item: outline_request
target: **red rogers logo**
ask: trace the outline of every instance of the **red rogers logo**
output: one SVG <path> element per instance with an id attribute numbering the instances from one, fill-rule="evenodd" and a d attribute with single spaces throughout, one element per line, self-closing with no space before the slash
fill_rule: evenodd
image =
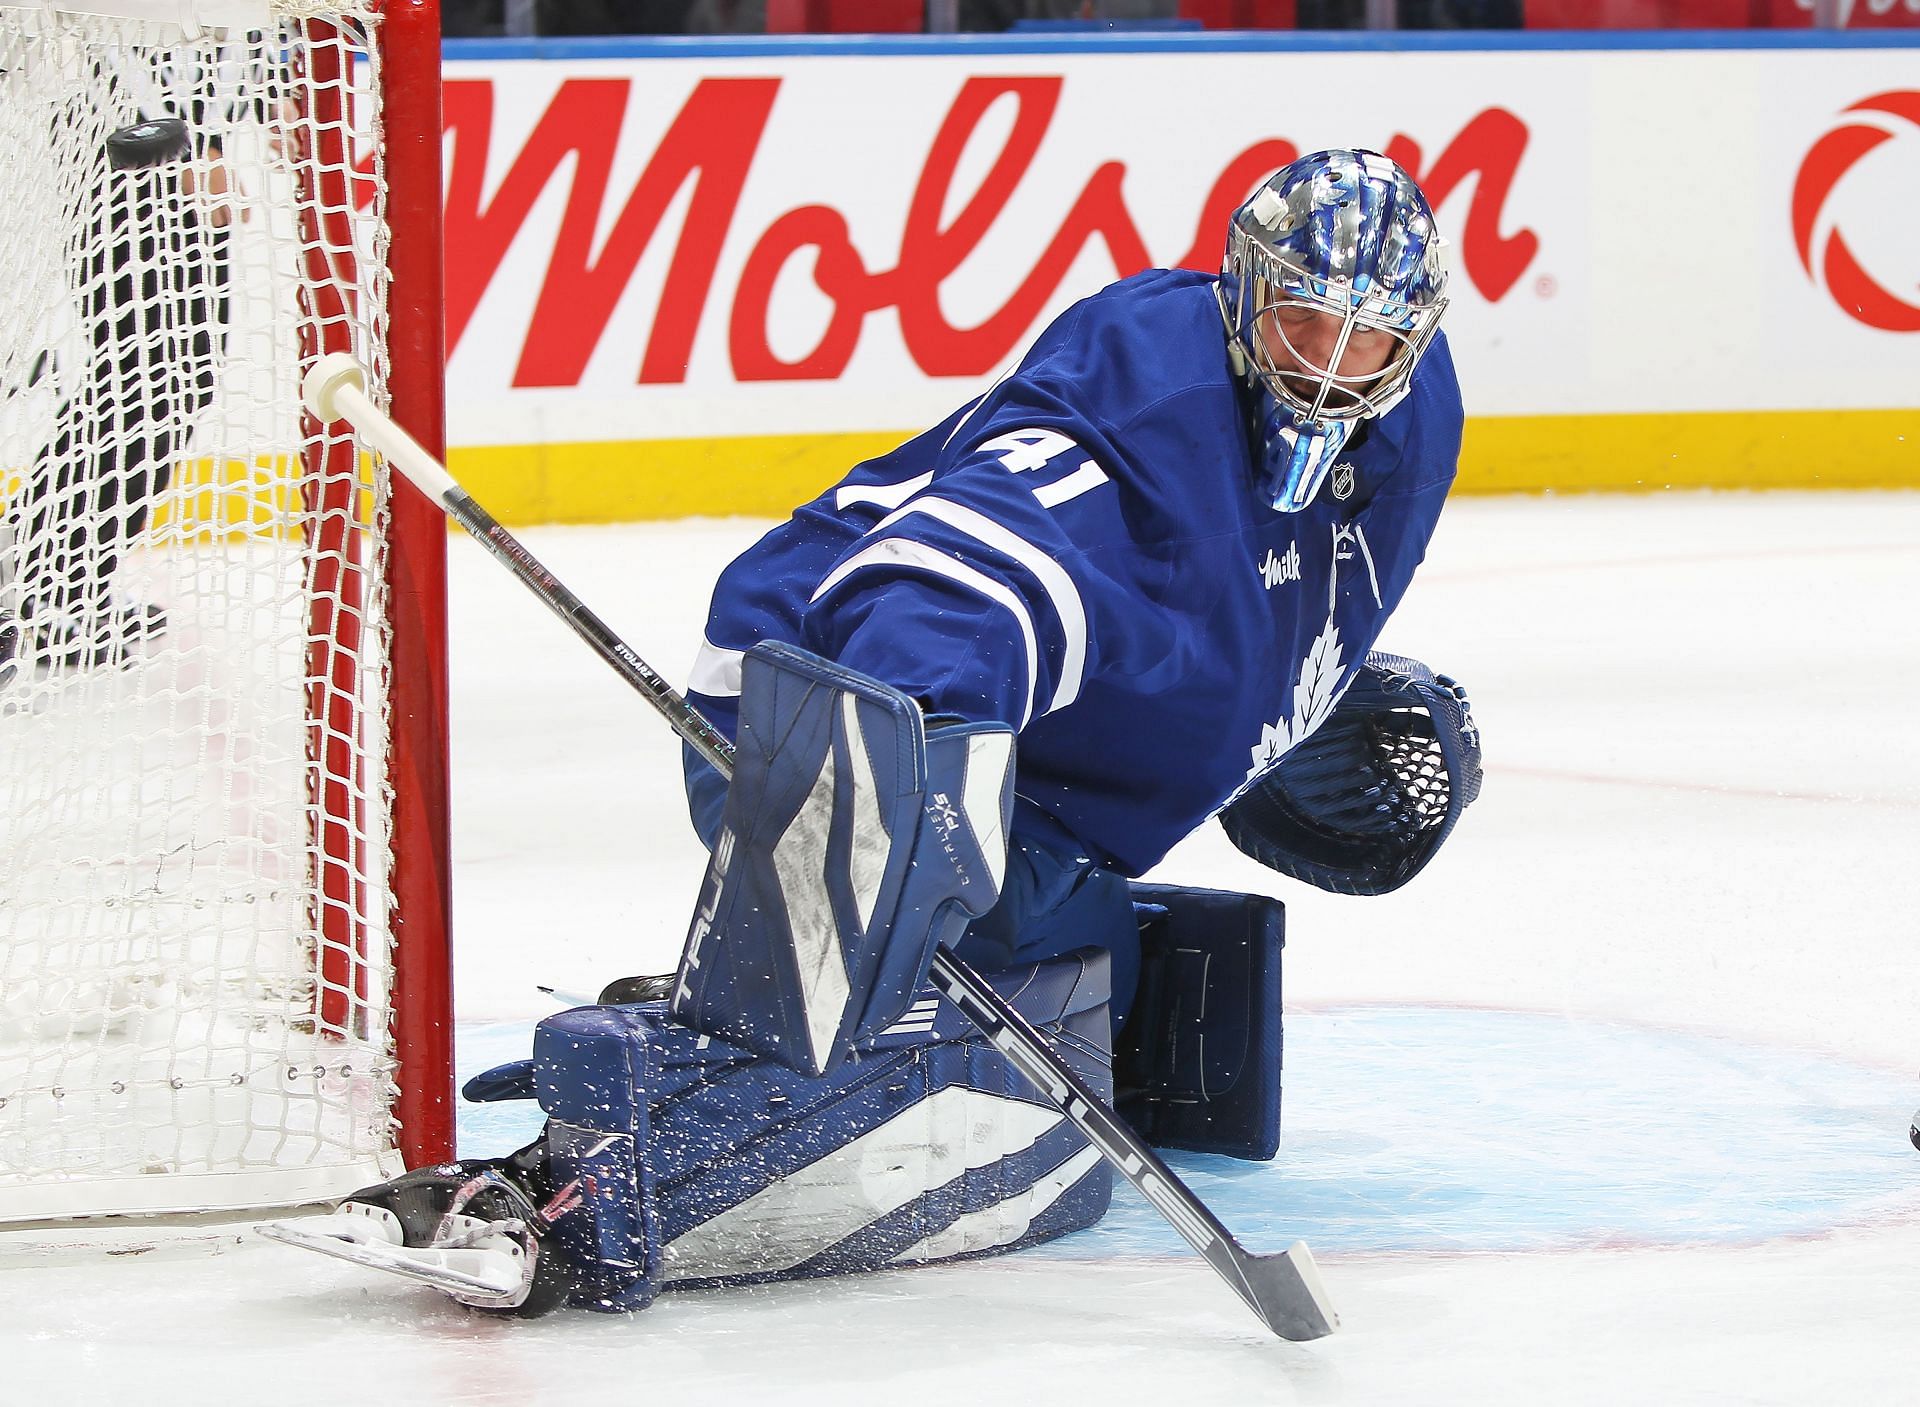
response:
<path id="1" fill-rule="evenodd" d="M 1800 166 L 1792 196 L 1792 225 L 1800 261 L 1807 271 L 1850 316 L 1872 328 L 1894 332 L 1920 332 L 1920 307 L 1895 295 L 1862 267 L 1835 223 L 1821 219 L 1828 198 L 1844 176 L 1863 156 L 1909 128 L 1920 132 L 1920 91 L 1894 91 L 1871 96 L 1845 109 L 1844 113 L 1869 115 L 1840 125 L 1816 142 Z M 1815 251 L 1816 235 L 1823 239 L 1823 249 Z"/>

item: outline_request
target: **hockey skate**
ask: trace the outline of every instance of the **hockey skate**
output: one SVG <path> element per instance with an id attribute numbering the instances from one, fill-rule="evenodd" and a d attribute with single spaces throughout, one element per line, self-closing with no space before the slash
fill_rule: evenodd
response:
<path id="1" fill-rule="evenodd" d="M 544 1196 L 544 1150 L 538 1143 L 507 1158 L 454 1162 L 417 1169 L 350 1195 L 329 1215 L 261 1224 L 254 1229 L 266 1238 L 430 1286 L 474 1309 L 526 1318 L 543 1316 L 564 1305 L 576 1279 L 551 1231 L 553 1222 L 579 1203 L 578 1187 L 572 1185 Z"/>

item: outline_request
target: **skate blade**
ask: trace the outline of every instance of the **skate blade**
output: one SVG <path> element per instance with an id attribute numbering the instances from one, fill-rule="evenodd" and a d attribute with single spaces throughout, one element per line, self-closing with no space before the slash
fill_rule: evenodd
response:
<path id="1" fill-rule="evenodd" d="M 337 1216 L 312 1219 L 310 1223 L 287 1221 L 258 1224 L 253 1230 L 264 1238 L 388 1274 L 445 1292 L 460 1302 L 482 1308 L 512 1308 L 524 1300 L 528 1285 L 526 1254 L 504 1237 L 494 1238 L 490 1245 L 455 1248 L 410 1247 L 383 1240 L 364 1240 L 364 1233 L 342 1223 L 362 1219 Z"/>

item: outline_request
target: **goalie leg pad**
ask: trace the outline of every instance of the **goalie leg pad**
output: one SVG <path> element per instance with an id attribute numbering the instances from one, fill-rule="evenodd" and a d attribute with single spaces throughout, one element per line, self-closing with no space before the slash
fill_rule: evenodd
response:
<path id="1" fill-rule="evenodd" d="M 1115 1044 L 1114 1071 L 1119 1113 L 1151 1144 L 1262 1161 L 1273 1158 L 1279 1145 L 1282 1053 L 1281 958 L 1284 941 L 1284 905 L 1268 897 L 1184 887 L 1135 883 L 1131 886 L 1140 923 L 1141 975 L 1135 1006 Z"/>
<path id="2" fill-rule="evenodd" d="M 736 765 L 697 912 L 683 954 L 672 1015 L 701 1031 L 815 1075 L 834 1067 L 860 1039 L 891 1026 L 906 1010 L 924 979 L 935 943 L 952 941 L 999 896 L 1012 794 L 1013 732 L 999 724 L 958 724 L 928 732 L 916 704 L 889 687 L 780 642 L 762 642 L 745 659 Z"/>
<path id="3" fill-rule="evenodd" d="M 1061 1113 L 1038 1100 L 1021 1075 L 929 987 L 896 1026 L 859 1043 L 858 1058 L 821 1077 L 804 1075 L 668 1020 L 663 1003 L 575 1009 L 540 1023 L 532 1060 L 490 1072 L 468 1084 L 468 1098 L 537 1097 L 549 1117 L 546 1141 L 555 1183 L 578 1181 L 584 1201 L 554 1224 L 576 1269 L 575 1304 L 605 1310 L 640 1310 L 662 1290 L 827 1275 L 998 1253 L 1090 1226 L 1106 1212 L 1112 1171 Z M 993 976 L 994 984 L 1104 1097 L 1111 1091 L 1105 954 L 1091 953 Z"/>

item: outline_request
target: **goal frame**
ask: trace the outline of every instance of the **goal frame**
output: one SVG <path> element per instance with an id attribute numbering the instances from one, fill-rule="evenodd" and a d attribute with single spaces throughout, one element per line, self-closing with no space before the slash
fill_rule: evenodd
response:
<path id="1" fill-rule="evenodd" d="M 384 1045 L 391 1088 L 373 1176 L 449 1159 L 455 1150 L 450 909 L 447 527 L 442 513 L 397 475 L 373 474 L 383 546 L 369 555 L 362 542 L 363 447 L 347 436 L 320 434 L 309 416 L 301 463 L 315 590 L 306 607 L 305 703 L 311 891 L 305 930 L 315 938 L 313 1030 Z M 384 279 L 356 263 L 348 152 L 321 144 L 306 169 L 309 197 L 293 215 L 310 237 L 299 368 L 354 337 L 358 316 L 325 316 L 326 306 L 385 293 L 371 320 L 384 334 L 385 393 L 394 418 L 438 455 L 446 451 L 440 0 L 366 0 L 376 24 L 309 16 L 294 21 L 308 40 L 303 62 L 326 73 L 315 103 L 338 102 L 345 67 L 371 61 L 380 85 Z M 139 1177 L 96 1201 L 85 1194 L 89 1179 L 27 1181 L 24 1194 L 0 1210 L 0 1232 L 83 1224 L 224 1219 L 329 1199 L 352 1189 L 338 1173 L 294 1159 L 251 1185 L 252 1171 L 173 1172 L 126 1196 Z M 141 20 L 161 10 L 155 0 L 17 0 L 21 7 Z M 164 18 L 216 28 L 245 18 L 224 0 L 184 0 Z M 362 716 L 377 677 L 383 739 L 377 771 L 361 756 Z M 373 663 L 361 659 L 362 636 L 376 629 L 362 615 L 376 591 L 383 605 Z M 369 1029 L 368 988 L 380 986 L 385 1030 Z M 369 834 L 381 836 L 383 852 L 369 862 Z M 343 131 L 338 113 L 318 130 Z M 344 55 L 343 36 L 364 59 Z"/>
<path id="2" fill-rule="evenodd" d="M 444 1160 L 455 1153 L 453 1042 L 446 570 L 448 530 L 439 508 L 395 476 L 390 502 L 390 765 L 393 782 L 393 1044 L 399 1064 L 398 1147 L 408 1168 Z M 444 248 L 442 234 L 442 56 L 439 0 L 386 0 L 378 42 L 382 46 L 390 244 L 389 379 L 394 419 L 437 455 L 445 455 Z"/>

